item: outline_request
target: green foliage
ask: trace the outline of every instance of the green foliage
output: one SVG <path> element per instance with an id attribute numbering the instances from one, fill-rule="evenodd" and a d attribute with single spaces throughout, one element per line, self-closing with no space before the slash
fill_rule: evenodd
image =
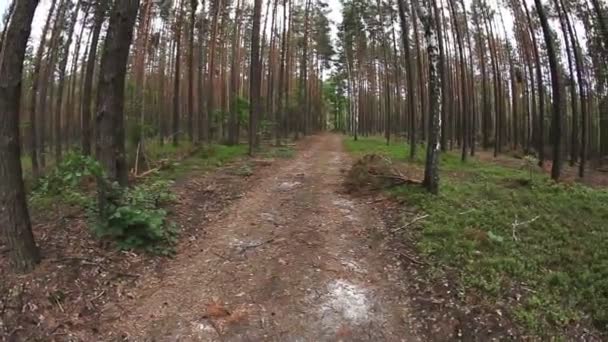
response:
<path id="1" fill-rule="evenodd" d="M 143 139 L 144 139 L 156 136 L 158 132 L 157 128 L 149 123 L 142 123 L 139 118 L 132 118 L 127 121 L 126 128 L 126 132 L 127 142 L 130 148 L 128 149 L 133 150 L 137 148 L 137 144 Z"/>
<path id="2" fill-rule="evenodd" d="M 479 290 L 489 298 L 511 303 L 514 294 L 523 298 L 520 302 L 513 304 L 512 311 L 521 324 L 541 335 L 559 334 L 559 328 L 588 316 L 599 330 L 608 332 L 608 210 L 608 191 L 595 189 L 577 184 L 556 184 L 545 175 L 525 168 L 518 169 L 472 160 L 463 164 L 456 153 L 442 154 L 442 183 L 439 197 L 431 195 L 419 187 L 405 186 L 393 190 L 392 194 L 430 215 L 421 223 L 423 228 L 418 241 L 418 248 L 438 265 L 446 265 L 459 271 L 461 282 L 465 287 Z M 406 161 L 407 151 L 403 144 L 387 147 L 381 139 L 372 138 L 346 142 L 347 148 L 355 153 L 381 153 L 397 160 Z"/>
<path id="3" fill-rule="evenodd" d="M 90 206 L 93 200 L 86 194 L 86 186 L 96 181 L 97 178 L 103 176 L 103 172 L 100 164 L 90 156 L 86 156 L 75 152 L 71 152 L 66 154 L 62 162 L 45 177 L 40 179 L 31 194 L 30 201 L 35 205 L 44 205 L 55 199 L 59 199 L 71 205 Z"/>
<path id="4" fill-rule="evenodd" d="M 271 137 L 273 134 L 275 127 L 275 121 L 271 120 L 261 120 L 260 123 L 259 128 L 259 132 L 262 136 L 267 137 Z"/>
<path id="5" fill-rule="evenodd" d="M 185 140 L 181 140 L 178 146 L 176 146 L 171 143 L 165 143 L 161 145 L 158 139 L 150 139 L 146 141 L 145 148 L 145 154 L 148 159 L 153 161 L 157 161 L 165 159 L 172 159 L 179 158 L 180 155 L 186 155 L 190 151 L 194 150 L 194 146 L 191 141 Z"/>
<path id="6" fill-rule="evenodd" d="M 166 255 L 174 252 L 172 246 L 177 242 L 177 230 L 175 225 L 167 221 L 167 211 L 160 208 L 175 199 L 169 190 L 171 182 L 158 180 L 150 183 L 139 184 L 129 189 L 121 189 L 115 185 L 112 186 L 111 194 L 107 197 L 112 198 L 103 214 L 95 207 L 90 216 L 96 218 L 92 227 L 97 236 L 114 240 L 120 249 L 143 249 L 147 251 Z"/>
<path id="7" fill-rule="evenodd" d="M 241 126 L 247 126 L 249 122 L 249 112 L 250 104 L 248 100 L 248 99 L 239 96 L 237 99 L 237 110 L 239 122 L 241 123 Z"/>
<path id="8" fill-rule="evenodd" d="M 243 156 L 247 155 L 248 150 L 246 145 L 238 145 L 230 146 L 213 144 L 202 147 L 192 156 L 178 163 L 174 163 L 173 168 L 161 171 L 159 175 L 161 179 L 175 178 L 191 172 L 198 172 L 210 170 L 214 167 L 218 167 Z"/>
<path id="9" fill-rule="evenodd" d="M 294 148 L 282 146 L 284 147 L 279 147 L 271 149 L 269 155 L 269 156 L 273 158 L 288 159 L 293 158 L 295 154 L 295 150 L 293 149 Z"/>
<path id="10" fill-rule="evenodd" d="M 224 111 L 220 109 L 216 109 L 212 114 L 212 121 L 216 124 L 220 124 L 225 122 L 229 116 L 229 113 Z"/>
<path id="11" fill-rule="evenodd" d="M 102 238 L 112 238 L 120 249 L 144 249 L 148 251 L 166 254 L 172 251 L 171 246 L 175 242 L 176 234 L 175 226 L 167 220 L 167 212 L 160 208 L 174 199 L 169 189 L 171 183 L 167 181 L 157 181 L 140 184 L 128 189 L 122 189 L 115 183 L 111 183 L 107 180 L 99 163 L 91 157 L 69 152 L 58 166 L 46 177 L 40 179 L 38 185 L 31 194 L 30 200 L 34 206 L 48 207 L 52 203 L 60 202 L 75 206 L 79 206 L 85 209 L 92 229 L 96 235 Z M 98 205 L 96 196 L 99 184 L 105 188 L 108 203 L 104 211 L 100 211 Z"/>
<path id="12" fill-rule="evenodd" d="M 248 177 L 254 174 L 252 173 L 254 172 L 252 166 L 249 164 L 245 164 L 233 170 L 232 169 L 231 173 L 238 176 L 244 177 Z"/>

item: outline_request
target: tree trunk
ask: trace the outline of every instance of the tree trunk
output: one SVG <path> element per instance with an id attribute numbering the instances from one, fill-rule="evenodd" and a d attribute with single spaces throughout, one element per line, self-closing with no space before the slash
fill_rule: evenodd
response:
<path id="1" fill-rule="evenodd" d="M 536 34 L 531 19 L 526 0 L 521 0 L 524 7 L 533 44 L 533 51 L 536 64 L 536 77 L 539 102 L 538 134 L 537 141 L 537 145 L 539 164 L 542 167 L 544 163 L 544 124 L 545 104 L 542 73 L 542 68 L 538 44 L 536 38 Z"/>
<path id="2" fill-rule="evenodd" d="M 207 131 L 206 126 L 207 124 L 205 114 L 205 103 L 204 99 L 205 91 L 205 78 L 204 74 L 205 58 L 206 55 L 204 50 L 205 44 L 206 27 L 204 18 L 205 0 L 203 0 L 201 7 L 199 35 L 198 41 L 199 41 L 198 75 L 198 91 L 199 95 L 198 104 L 199 104 L 198 111 L 198 122 L 197 126 L 198 134 L 198 142 L 206 141 Z"/>
<path id="3" fill-rule="evenodd" d="M 282 37 L 281 39 L 282 43 L 280 61 L 279 81 L 278 104 L 276 118 L 276 128 L 275 133 L 276 145 L 279 146 L 281 142 L 282 131 L 285 131 L 284 120 L 286 113 L 287 107 L 285 103 L 285 100 L 287 96 L 285 85 L 288 81 L 286 78 L 286 69 L 287 47 L 287 20 L 288 0 L 283 0 L 283 20 Z"/>
<path id="4" fill-rule="evenodd" d="M 441 108 L 442 104 L 441 83 L 439 72 L 439 66 L 443 61 L 440 60 L 438 45 L 438 38 L 436 30 L 436 26 L 432 14 L 431 6 L 427 0 L 422 0 L 422 4 L 418 3 L 418 15 L 423 24 L 425 33 L 425 38 L 427 45 L 427 51 L 429 59 L 428 68 L 430 97 L 429 107 L 429 138 L 427 146 L 424 185 L 430 193 L 437 194 L 439 190 L 439 165 L 440 145 L 441 123 Z M 429 0 L 434 3 L 437 0 Z"/>
<path id="5" fill-rule="evenodd" d="M 545 40 L 550 67 L 550 71 L 552 83 L 553 97 L 552 101 L 553 105 L 552 126 L 553 154 L 553 162 L 551 174 L 552 178 L 556 181 L 560 179 L 562 158 L 561 153 L 562 118 L 561 107 L 561 88 L 558 63 L 555 46 L 551 32 L 550 26 L 542 4 L 540 0 L 535 0 L 536 9 L 541 23 Z"/>
<path id="6" fill-rule="evenodd" d="M 222 5 L 222 0 L 214 0 L 211 5 L 211 9 L 213 10 L 213 15 L 208 52 L 208 66 L 207 99 L 206 122 L 206 141 L 210 142 L 212 138 L 213 120 L 215 109 L 215 88 L 214 84 L 215 76 L 215 61 L 217 41 L 217 36 L 219 17 L 220 9 Z"/>
<path id="7" fill-rule="evenodd" d="M 189 39 L 189 46 L 188 67 L 189 71 L 188 80 L 188 125 L 188 136 L 191 142 L 194 141 L 194 103 L 193 105 L 194 97 L 194 41 L 195 27 L 196 11 L 198 4 L 198 0 L 191 0 L 190 34 Z"/>
<path id="8" fill-rule="evenodd" d="M 39 177 L 40 173 L 38 161 L 38 144 L 37 139 L 38 135 L 37 128 L 37 115 L 38 91 L 40 84 L 40 76 L 42 61 L 46 39 L 57 0 L 52 0 L 50 9 L 47 16 L 40 40 L 40 41 L 33 64 L 32 83 L 30 106 L 30 148 L 32 167 L 32 172 L 34 180 L 35 180 Z"/>
<path id="9" fill-rule="evenodd" d="M 237 0 L 237 6 L 235 12 L 235 28 L 232 45 L 232 55 L 231 86 L 232 107 L 229 119 L 229 135 L 228 142 L 230 145 L 234 145 L 238 144 L 237 137 L 237 124 L 239 113 L 239 94 L 238 89 L 240 73 L 240 65 L 239 50 L 240 38 L 241 22 L 240 24 L 241 16 L 241 0 Z"/>
<path id="10" fill-rule="evenodd" d="M 182 7 L 185 0 L 180 0 L 177 10 L 179 13 L 175 23 L 175 42 L 176 46 L 175 59 L 175 66 L 173 100 L 172 138 L 173 146 L 179 146 L 180 130 L 180 91 L 181 69 L 181 48 L 183 16 L 183 11 Z"/>
<path id="11" fill-rule="evenodd" d="M 406 13 L 410 13 L 407 3 L 408 0 L 398 0 L 399 10 L 399 14 L 402 32 L 402 37 L 406 62 L 407 84 L 408 101 L 409 109 L 409 114 L 410 152 L 410 159 L 414 160 L 416 153 L 416 142 L 415 113 L 416 109 L 415 102 L 416 100 L 413 70 L 414 70 L 414 66 L 411 54 L 409 34 L 409 25 L 407 20 Z"/>
<path id="12" fill-rule="evenodd" d="M 60 164 L 62 153 L 62 142 L 63 136 L 62 132 L 63 102 L 63 95 L 65 87 L 65 83 L 66 71 L 70 48 L 77 19 L 81 4 L 81 1 L 79 0 L 72 14 L 70 21 L 69 28 L 67 32 L 67 40 L 63 48 L 63 56 L 59 64 L 59 74 L 57 92 L 54 123 L 55 133 L 55 156 L 56 164 Z"/>
<path id="13" fill-rule="evenodd" d="M 106 11 L 106 1 L 102 0 L 97 0 L 92 31 L 92 35 L 87 62 L 83 88 L 82 105 L 82 152 L 86 155 L 91 155 L 91 127 L 92 95 L 94 72 L 97 59 L 97 49 L 101 30 L 105 19 Z"/>
<path id="14" fill-rule="evenodd" d="M 584 177 L 587 158 L 587 120 L 588 116 L 587 109 L 587 95 L 584 63 L 580 47 L 579 40 L 572 26 L 568 11 L 567 11 L 563 0 L 559 0 L 562 7 L 564 17 L 569 36 L 572 42 L 572 47 L 576 68 L 576 72 L 579 94 L 581 117 L 581 134 L 579 154 L 580 161 L 579 168 L 579 177 Z M 573 83 L 571 87 L 575 87 Z"/>
<path id="15" fill-rule="evenodd" d="M 572 113 L 571 127 L 572 125 L 570 144 L 570 166 L 574 166 L 578 159 L 579 154 L 578 143 L 578 119 L 577 96 L 573 59 L 572 55 L 575 51 L 571 47 L 571 42 L 574 46 L 574 42 L 568 34 L 567 24 L 565 17 L 567 13 L 563 11 L 562 7 L 559 0 L 552 0 L 557 10 L 561 28 L 565 44 L 565 52 L 567 57 L 569 78 L 568 80 L 570 91 L 570 101 Z"/>
<path id="16" fill-rule="evenodd" d="M 125 151 L 124 106 L 124 97 L 125 81 L 129 51 L 133 37 L 133 30 L 139 7 L 139 0 L 122 0 L 114 4 L 104 45 L 101 62 L 96 115 L 97 130 L 96 139 L 96 145 L 97 157 L 104 169 L 110 181 L 116 181 L 122 186 L 128 186 L 128 170 Z M 103 214 L 105 208 L 106 200 L 105 186 L 100 183 L 100 208 Z"/>
<path id="17" fill-rule="evenodd" d="M 255 0 L 254 4 L 252 33 L 251 44 L 251 56 L 250 79 L 250 96 L 251 100 L 249 126 L 249 155 L 253 155 L 256 141 L 257 131 L 257 120 L 259 115 L 261 102 L 261 71 L 260 48 L 260 30 L 261 14 L 262 0 Z"/>
<path id="18" fill-rule="evenodd" d="M 20 117 L 19 112 L 20 107 L 23 65 L 27 43 L 31 30 L 31 26 L 38 0 L 22 0 L 16 2 L 11 21 L 7 28 L 0 52 L 0 221 L 3 240 L 8 245 L 10 262 L 13 268 L 19 271 L 29 271 L 40 261 L 40 255 L 32 233 L 30 220 L 26 202 L 25 192 L 22 174 L 19 126 Z"/>
<path id="19" fill-rule="evenodd" d="M 44 110 L 39 117 L 40 135 L 39 145 L 40 151 L 40 166 L 43 170 L 46 166 L 46 145 L 48 125 L 47 126 L 48 113 L 52 113 L 52 102 L 54 87 L 53 88 L 54 79 L 53 75 L 54 75 L 58 53 L 62 28 L 62 25 L 67 7 L 67 0 L 59 0 L 61 1 L 56 15 L 48 51 L 49 53 L 42 75 L 40 95 L 40 103 L 39 107 Z M 50 86 L 50 94 L 49 99 L 47 99 L 47 94 Z M 46 107 L 50 99 L 51 106 Z"/>

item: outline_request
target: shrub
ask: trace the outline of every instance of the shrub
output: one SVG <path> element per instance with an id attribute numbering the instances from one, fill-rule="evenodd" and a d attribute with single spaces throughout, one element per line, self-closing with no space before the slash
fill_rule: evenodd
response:
<path id="1" fill-rule="evenodd" d="M 99 163 L 90 157 L 74 153 L 69 153 L 59 166 L 46 177 L 40 180 L 39 184 L 32 193 L 31 200 L 35 205 L 43 205 L 50 201 L 59 200 L 68 204 L 83 207 L 86 211 L 90 226 L 95 234 L 101 238 L 112 238 L 120 249 L 143 249 L 150 252 L 168 254 L 172 252 L 172 246 L 176 241 L 177 231 L 174 225 L 167 220 L 167 212 L 161 207 L 175 199 L 170 190 L 171 181 L 157 180 L 150 183 L 144 183 L 124 190 L 115 183 L 111 183 L 105 176 Z M 96 192 L 95 181 L 106 189 L 107 206 L 100 212 L 96 198 Z"/>

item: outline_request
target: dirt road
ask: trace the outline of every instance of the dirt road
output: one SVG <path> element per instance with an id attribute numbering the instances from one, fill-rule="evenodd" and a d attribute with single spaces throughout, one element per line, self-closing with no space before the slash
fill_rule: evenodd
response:
<path id="1" fill-rule="evenodd" d="M 409 316 L 404 280 L 395 260 L 382 252 L 382 221 L 363 200 L 350 197 L 342 191 L 342 171 L 350 166 L 351 161 L 343 150 L 340 136 L 328 134 L 312 138 L 294 159 L 280 163 L 228 209 L 220 220 L 207 225 L 205 237 L 197 240 L 188 253 L 181 253 L 170 264 L 162 281 L 144 279 L 131 295 L 132 299 L 116 307 L 108 307 L 100 330 L 110 338 L 123 338 L 134 341 L 417 341 Z"/>

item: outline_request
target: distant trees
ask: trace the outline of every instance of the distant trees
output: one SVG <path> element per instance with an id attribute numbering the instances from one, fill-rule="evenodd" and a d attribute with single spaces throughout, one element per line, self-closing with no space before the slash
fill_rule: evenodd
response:
<path id="1" fill-rule="evenodd" d="M 416 148 L 422 141 L 431 145 L 431 79 L 423 70 L 429 69 L 432 57 L 418 49 L 429 41 L 418 33 L 425 23 L 416 9 L 431 6 L 438 37 L 439 62 L 438 69 L 441 76 L 441 150 L 460 148 L 463 161 L 476 152 L 477 144 L 485 150 L 493 146 L 495 156 L 506 151 L 519 151 L 536 156 L 541 167 L 551 155 L 553 179 L 559 179 L 564 158 L 569 155 L 571 166 L 578 163 L 579 175 L 583 175 L 590 159 L 597 164 L 608 155 L 608 125 L 605 119 L 608 106 L 608 75 L 605 33 L 606 6 L 597 0 L 587 4 L 581 1 L 535 0 L 533 6 L 529 1 L 511 0 L 501 3 L 479 0 L 470 2 L 455 0 L 425 2 L 421 0 L 374 1 L 346 0 L 343 11 L 344 22 L 340 27 L 340 73 L 349 96 L 348 113 L 349 130 L 356 138 L 360 135 L 384 134 L 390 142 L 390 135 L 399 134 L 409 141 L 411 159 L 416 155 Z M 401 44 L 390 50 L 385 47 L 384 35 L 388 27 L 400 27 Z M 384 11 L 395 13 L 379 20 L 388 23 L 378 24 L 377 14 Z M 387 71 L 396 74 L 401 70 L 402 83 L 397 78 L 384 77 Z M 509 19 L 514 23 L 511 32 L 505 24 Z M 560 62 L 561 55 L 568 59 L 566 67 Z M 585 26 L 585 32 L 577 32 L 577 28 Z M 588 46 L 581 46 L 583 35 Z"/>
<path id="2" fill-rule="evenodd" d="M 144 141 L 154 137 L 162 145 L 167 138 L 177 145 L 184 136 L 193 141 L 237 143 L 250 119 L 247 114 L 251 106 L 250 71 L 254 64 L 251 59 L 253 12 L 253 0 L 194 0 L 158 1 L 144 0 L 136 21 L 136 40 L 130 53 L 125 82 L 124 116 L 128 140 L 126 154 L 141 152 L 134 158 L 126 158 L 129 165 L 146 163 Z M 107 35 L 105 24 L 112 1 L 53 0 L 32 61 L 32 85 L 27 90 L 29 122 L 25 135 L 34 176 L 44 175 L 50 166 L 60 162 L 64 151 L 78 148 L 85 154 L 97 155 L 91 146 L 98 128 L 93 113 L 98 106 L 95 92 L 99 92 L 101 40 Z M 328 70 L 332 55 L 327 5 L 323 0 L 299 1 L 270 0 L 260 6 L 260 112 L 255 134 L 259 137 L 274 135 L 277 142 L 290 134 L 318 131 L 326 125 L 322 75 Z M 48 164 L 49 155 L 55 156 Z"/>

